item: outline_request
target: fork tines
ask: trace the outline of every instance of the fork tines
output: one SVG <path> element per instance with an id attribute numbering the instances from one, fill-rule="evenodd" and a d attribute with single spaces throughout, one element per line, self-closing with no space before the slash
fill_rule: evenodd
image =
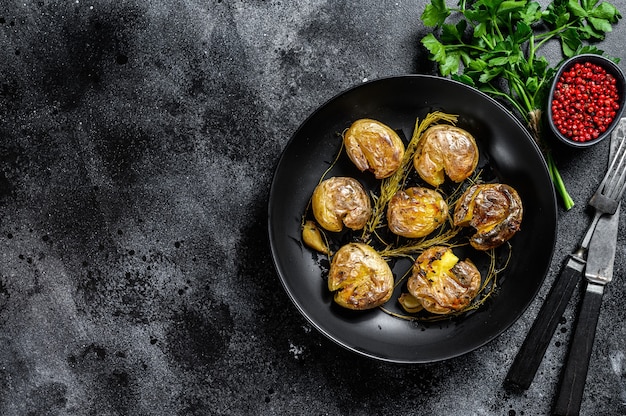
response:
<path id="1" fill-rule="evenodd" d="M 588 203 L 604 213 L 613 214 L 616 210 L 626 187 L 626 140 L 623 133 L 618 147 L 615 152 L 615 156 L 608 167 L 607 172 L 596 192 Z M 621 122 L 618 128 L 621 130 L 623 125 Z"/>

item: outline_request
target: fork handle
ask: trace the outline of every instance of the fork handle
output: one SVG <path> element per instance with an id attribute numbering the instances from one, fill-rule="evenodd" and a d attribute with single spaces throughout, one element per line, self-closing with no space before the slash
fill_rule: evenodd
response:
<path id="1" fill-rule="evenodd" d="M 514 360 L 505 379 L 505 386 L 517 390 L 526 390 L 532 382 L 554 333 L 578 282 L 582 279 L 582 273 L 584 262 L 574 257 L 570 257 L 565 266 L 555 280 L 532 326 Z"/>
<path id="2" fill-rule="evenodd" d="M 561 416 L 579 415 L 583 394 L 599 316 L 602 302 L 604 286 L 592 283 L 587 283 L 587 288 L 584 293 L 575 330 L 570 345 L 570 349 L 557 392 L 557 396 L 554 406 L 554 415 Z"/>

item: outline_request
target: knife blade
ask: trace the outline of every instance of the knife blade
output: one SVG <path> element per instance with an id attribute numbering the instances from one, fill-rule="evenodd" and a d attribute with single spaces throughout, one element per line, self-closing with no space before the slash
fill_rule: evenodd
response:
<path id="1" fill-rule="evenodd" d="M 589 364 L 594 342 L 597 324 L 600 313 L 604 288 L 612 279 L 618 232 L 620 206 L 613 215 L 603 215 L 599 220 L 590 242 L 585 273 L 586 285 L 574 333 L 570 342 L 570 348 L 566 362 L 562 370 L 562 374 L 554 406 L 554 414 L 560 416 L 579 415 Z"/>
<path id="2" fill-rule="evenodd" d="M 585 270 L 585 277 L 588 282 L 604 286 L 612 280 L 615 255 L 617 243 L 617 239 L 619 220 L 619 211 L 612 215 L 605 215 L 601 217 L 597 225 L 589 246 L 587 263 Z"/>

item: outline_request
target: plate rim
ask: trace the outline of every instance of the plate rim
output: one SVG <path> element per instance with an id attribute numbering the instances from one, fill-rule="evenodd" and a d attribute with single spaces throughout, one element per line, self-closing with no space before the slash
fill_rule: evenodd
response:
<path id="1" fill-rule="evenodd" d="M 286 156 L 286 150 L 293 144 L 300 132 L 309 121 L 331 103 L 352 92 L 370 84 L 385 82 L 392 80 L 415 79 L 435 80 L 439 82 L 449 83 L 478 95 L 509 115 L 510 120 L 516 123 L 538 156 L 543 170 L 549 176 L 549 170 L 545 158 L 538 145 L 520 119 L 509 109 L 500 102 L 474 87 L 452 79 L 428 74 L 401 74 L 376 78 L 350 86 L 321 103 L 305 117 L 286 142 L 276 163 L 268 196 L 267 210 L 267 221 L 269 242 L 272 259 L 277 276 L 292 303 L 307 322 L 328 339 L 341 347 L 365 357 L 380 361 L 396 363 L 413 364 L 439 362 L 459 357 L 481 348 L 493 341 L 501 335 L 520 319 L 530 306 L 544 284 L 551 267 L 558 234 L 558 205 L 554 186 L 550 186 L 551 201 L 546 201 L 552 213 L 550 220 L 554 225 L 553 233 L 549 236 L 552 240 L 550 253 L 546 260 L 546 267 L 533 292 L 526 304 L 512 320 L 498 329 L 493 335 L 478 343 L 473 347 L 439 359 L 421 360 L 393 358 L 379 355 L 365 351 L 352 344 L 339 339 L 312 318 L 300 303 L 295 295 L 286 282 L 278 262 L 279 253 L 273 242 L 274 234 L 272 228 L 272 213 L 276 183 L 283 160 Z"/>

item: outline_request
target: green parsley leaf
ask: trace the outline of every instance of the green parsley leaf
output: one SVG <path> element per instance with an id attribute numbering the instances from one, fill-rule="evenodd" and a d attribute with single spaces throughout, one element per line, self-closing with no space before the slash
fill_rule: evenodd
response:
<path id="1" fill-rule="evenodd" d="M 549 24 L 550 26 L 555 27 L 562 27 L 566 26 L 569 22 L 571 17 L 570 13 L 567 8 L 566 4 L 562 2 L 552 2 L 542 14 L 542 20 Z"/>
<path id="2" fill-rule="evenodd" d="M 586 18 L 596 31 L 600 32 L 604 32 L 604 33 L 613 31 L 612 30 L 612 26 L 610 21 L 606 19 L 598 18 L 590 16 Z"/>
<path id="3" fill-rule="evenodd" d="M 621 19 L 621 15 L 615 6 L 609 3 L 603 2 L 599 6 L 594 8 L 589 11 L 589 15 L 597 18 L 606 19 L 615 24 L 620 17 Z"/>
<path id="4" fill-rule="evenodd" d="M 520 20 L 530 26 L 531 25 L 539 21 L 541 18 L 542 13 L 541 12 L 539 3 L 532 1 L 533 2 L 528 2 L 526 8 L 520 12 Z"/>
<path id="5" fill-rule="evenodd" d="M 509 63 L 509 56 L 498 56 L 489 60 L 488 63 L 489 66 L 500 66 L 505 65 Z"/>
<path id="6" fill-rule="evenodd" d="M 459 72 L 460 62 L 460 56 L 458 52 L 455 53 L 451 53 L 447 55 L 444 60 L 440 65 L 440 73 L 444 76 Z"/>
<path id="7" fill-rule="evenodd" d="M 452 79 L 463 83 L 471 86 L 475 86 L 475 82 L 474 81 L 471 77 L 466 74 L 460 74 L 462 75 L 454 74 L 451 77 Z"/>
<path id="8" fill-rule="evenodd" d="M 582 42 L 580 34 L 577 30 L 573 28 L 569 28 L 560 35 L 562 51 L 565 57 L 570 57 L 574 56 L 577 50 L 582 46 Z"/>
<path id="9" fill-rule="evenodd" d="M 525 8 L 527 2 L 523 0 L 505 0 L 498 6 L 497 11 L 497 15 L 501 16 L 506 15 L 510 13 L 521 11 Z"/>
<path id="10" fill-rule="evenodd" d="M 480 38 L 486 35 L 487 33 L 487 24 L 483 22 L 479 22 L 474 28 L 473 36 L 476 38 Z"/>
<path id="11" fill-rule="evenodd" d="M 432 59 L 436 62 L 440 64 L 444 62 L 446 54 L 445 50 L 445 46 L 433 35 L 435 34 L 430 33 L 422 39 L 422 43 L 430 53 L 432 55 Z"/>
<path id="12" fill-rule="evenodd" d="M 486 84 L 488 83 L 497 77 L 502 74 L 503 70 L 502 66 L 498 67 L 495 67 L 485 71 L 480 77 L 479 80 L 481 83 Z"/>
<path id="13" fill-rule="evenodd" d="M 482 59 L 478 58 L 480 59 L 475 59 L 473 60 L 467 65 L 468 69 L 479 72 L 482 72 L 488 68 L 488 64 Z"/>
<path id="14" fill-rule="evenodd" d="M 432 0 L 432 2 L 426 6 L 422 14 L 421 19 L 423 23 L 427 26 L 432 27 L 441 26 L 449 15 L 451 13 L 444 0 Z"/>
<path id="15" fill-rule="evenodd" d="M 567 7 L 574 16 L 581 17 L 586 17 L 588 14 L 586 10 L 581 6 L 578 0 L 569 0 Z"/>
<path id="16" fill-rule="evenodd" d="M 523 21 L 517 23 L 515 30 L 512 35 L 513 41 L 518 44 L 522 44 L 530 39 L 532 35 L 532 29 L 529 24 Z"/>
<path id="17" fill-rule="evenodd" d="M 441 35 L 441 39 L 443 43 L 450 43 L 456 41 L 462 42 L 462 37 L 465 30 L 467 26 L 467 21 L 463 20 L 454 25 L 452 24 L 444 24 L 441 26 L 442 30 Z"/>

